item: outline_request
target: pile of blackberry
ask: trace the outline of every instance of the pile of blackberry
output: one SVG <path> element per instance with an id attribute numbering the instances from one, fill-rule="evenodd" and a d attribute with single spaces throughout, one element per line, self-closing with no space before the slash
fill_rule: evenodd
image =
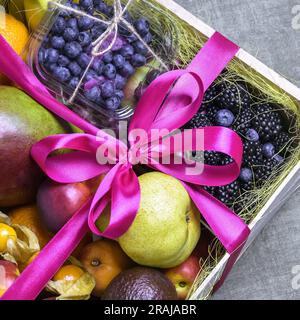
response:
<path id="1" fill-rule="evenodd" d="M 287 147 L 291 138 L 290 134 L 285 130 L 282 116 L 278 111 L 278 106 L 269 103 L 263 104 L 253 100 L 248 89 L 243 82 L 239 81 L 235 84 L 229 84 L 225 81 L 222 82 L 218 81 L 219 84 L 213 84 L 206 92 L 203 103 L 198 112 L 190 122 L 186 126 L 186 128 L 195 128 L 209 126 L 222 126 L 227 127 L 237 132 L 242 139 L 244 148 L 242 168 L 239 179 L 228 185 L 219 187 L 205 187 L 205 190 L 227 205 L 241 210 L 243 206 L 236 205 L 240 200 L 242 195 L 246 196 L 246 192 L 263 185 L 266 180 L 285 162 L 287 155 Z M 226 155 L 211 151 L 205 151 L 203 160 L 205 164 L 214 165 L 223 165 L 230 164 L 233 160 Z"/>
<path id="2" fill-rule="evenodd" d="M 107 29 L 107 25 L 96 21 L 87 16 L 83 16 L 67 10 L 63 10 L 59 15 L 48 35 L 44 40 L 39 51 L 39 63 L 56 79 L 73 89 L 77 86 L 91 60 L 92 43 Z M 86 74 L 82 88 L 84 94 L 87 99 L 92 102 L 102 106 L 109 110 L 114 110 L 118 109 L 124 97 L 123 90 L 129 77 L 135 72 L 136 68 L 143 66 L 147 63 L 148 50 L 141 41 L 121 24 L 116 41 L 112 49 L 100 57 L 95 59 L 89 70 Z M 109 19 L 113 14 L 113 7 L 100 0 L 80 0 L 78 4 L 69 0 L 66 4 L 73 8 L 87 13 L 92 16 L 96 17 L 99 13 L 105 16 Z M 151 43 L 152 39 L 149 22 L 143 18 L 134 20 L 128 12 L 125 17 L 133 26 L 146 43 Z"/>

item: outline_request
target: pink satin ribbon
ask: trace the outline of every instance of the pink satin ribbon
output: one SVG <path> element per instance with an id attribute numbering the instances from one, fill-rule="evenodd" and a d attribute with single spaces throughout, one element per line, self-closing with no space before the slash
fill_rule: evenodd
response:
<path id="1" fill-rule="evenodd" d="M 71 253 L 89 228 L 96 234 L 115 239 L 126 232 L 134 220 L 140 205 L 140 191 L 138 179 L 129 160 L 137 146 L 135 142 L 129 141 L 129 146 L 89 124 L 56 100 L 51 95 L 0 35 L 0 72 L 4 73 L 36 100 L 58 116 L 84 130 L 86 134 L 67 134 L 50 136 L 37 143 L 32 149 L 32 155 L 41 168 L 51 179 L 63 183 L 69 183 L 86 180 L 106 173 L 94 197 L 70 219 L 68 223 L 60 230 L 3 296 L 2 300 L 34 300 Z M 181 127 L 192 118 L 199 108 L 205 91 L 238 51 L 238 47 L 218 33 L 215 33 L 193 60 L 186 70 L 177 70 L 166 73 L 156 79 L 148 88 L 139 102 L 129 128 L 129 136 L 133 129 L 143 129 L 150 133 L 151 129 L 167 129 L 171 131 Z M 204 190 L 201 185 L 215 186 L 226 185 L 238 178 L 242 157 L 242 142 L 238 135 L 230 129 L 219 127 L 210 127 L 202 129 L 194 129 L 191 133 L 196 134 L 198 130 L 204 130 L 204 150 L 224 152 L 235 161 L 227 166 L 204 166 L 203 174 L 194 176 L 187 175 L 185 170 L 189 164 L 177 165 L 173 163 L 166 165 L 153 161 L 150 166 L 159 171 L 172 175 L 181 181 L 205 219 L 228 252 L 232 253 L 246 241 L 250 231 L 246 224 L 228 208 Z M 116 164 L 100 165 L 96 160 L 97 148 L 105 144 L 108 148 L 118 146 L 115 156 Z M 100 232 L 95 223 L 109 202 L 111 205 L 111 214 L 109 223 L 106 229 Z M 76 152 L 49 157 L 52 152 L 64 148 L 75 150 Z M 149 157 L 149 151 L 146 147 L 144 156 Z M 192 150 L 196 150 L 196 146 L 192 145 Z M 147 146 L 148 140 L 142 142 Z M 175 149 L 170 153 L 176 153 Z"/>

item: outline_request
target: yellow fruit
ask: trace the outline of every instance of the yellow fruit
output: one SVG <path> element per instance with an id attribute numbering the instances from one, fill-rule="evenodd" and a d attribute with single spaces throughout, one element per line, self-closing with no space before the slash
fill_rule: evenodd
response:
<path id="1" fill-rule="evenodd" d="M 38 251 L 32 255 L 28 260 L 26 263 L 26 267 L 27 266 L 32 263 L 35 258 L 37 257 L 40 252 L 41 251 Z"/>
<path id="2" fill-rule="evenodd" d="M 25 13 L 24 8 L 24 0 L 10 0 L 8 3 L 8 13 L 13 16 L 20 21 L 24 23 L 26 23 Z"/>
<path id="3" fill-rule="evenodd" d="M 26 206 L 20 207 L 9 212 L 10 219 L 13 224 L 23 225 L 30 229 L 33 233 L 34 232 L 38 239 L 41 247 L 42 248 L 49 242 L 52 236 L 50 232 L 46 229 L 41 220 L 38 211 L 37 207 L 34 205 L 30 205 Z"/>
<path id="4" fill-rule="evenodd" d="M 29 38 L 29 34 L 27 29 L 25 25 L 21 22 L 12 16 L 8 14 L 4 14 L 3 17 L 4 17 L 4 21 L 0 21 L 0 33 L 12 47 L 17 53 L 18 55 L 22 55 L 24 49 Z M 5 76 L 0 74 L 0 84 L 8 84 L 9 82 Z M 3 16 L 0 16 L 1 20 Z"/>
<path id="5" fill-rule="evenodd" d="M 27 0 L 24 2 L 25 12 L 26 16 L 28 25 L 31 31 L 35 31 L 39 25 L 42 19 L 47 11 L 48 7 L 48 0 Z"/>
<path id="6" fill-rule="evenodd" d="M 3 223 L 0 223 L 0 252 L 2 252 L 6 250 L 7 246 L 7 241 L 10 239 L 14 241 L 18 240 L 17 239 L 17 235 L 15 230 L 11 227 Z"/>
<path id="7" fill-rule="evenodd" d="M 84 273 L 84 272 L 81 268 L 74 265 L 68 265 L 64 266 L 54 275 L 53 280 L 56 281 L 62 281 L 60 280 L 69 281 L 75 281 L 79 279 Z"/>

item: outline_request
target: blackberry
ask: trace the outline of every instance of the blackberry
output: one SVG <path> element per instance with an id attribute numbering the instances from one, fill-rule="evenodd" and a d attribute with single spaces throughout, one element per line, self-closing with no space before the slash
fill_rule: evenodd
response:
<path id="1" fill-rule="evenodd" d="M 217 152 L 211 151 L 205 151 L 204 154 L 204 163 L 208 165 L 219 165 L 221 160 L 221 154 Z"/>
<path id="2" fill-rule="evenodd" d="M 250 97 L 245 88 L 240 84 L 229 84 L 225 82 L 223 82 L 220 86 L 220 93 L 217 98 L 217 100 L 219 104 L 222 108 L 227 108 L 236 113 L 250 106 Z"/>
<path id="3" fill-rule="evenodd" d="M 217 187 L 205 186 L 204 189 L 206 191 L 212 195 L 212 196 L 216 197 L 217 195 Z"/>
<path id="4" fill-rule="evenodd" d="M 217 105 L 209 104 L 207 105 L 206 105 L 204 109 L 205 113 L 205 114 L 209 120 L 210 120 L 212 124 L 215 124 L 216 116 L 219 110 L 220 110 L 218 106 Z"/>
<path id="5" fill-rule="evenodd" d="M 265 181 L 267 179 L 270 177 L 274 169 L 280 165 L 276 159 L 274 158 L 270 158 L 272 159 L 264 159 L 261 165 L 256 167 L 255 170 L 255 176 L 257 184 L 258 185 L 262 185 Z"/>
<path id="6" fill-rule="evenodd" d="M 240 184 L 238 180 L 237 180 L 232 183 L 228 185 L 224 186 L 218 187 L 217 194 L 217 198 L 222 202 L 227 205 L 232 205 L 235 201 L 240 195 Z"/>
<path id="7" fill-rule="evenodd" d="M 241 190 L 244 191 L 250 191 L 254 189 L 254 181 L 250 181 L 246 182 L 242 182 L 241 185 Z"/>
<path id="8" fill-rule="evenodd" d="M 244 144 L 243 163 L 245 167 L 251 168 L 252 166 L 259 165 L 263 162 L 263 158 L 262 147 L 259 141 L 245 141 Z"/>
<path id="9" fill-rule="evenodd" d="M 199 112 L 187 123 L 186 128 L 190 129 L 206 127 L 208 126 L 212 126 L 212 124 L 211 122 L 205 114 Z"/>
<path id="10" fill-rule="evenodd" d="M 274 106 L 271 106 L 273 105 L 266 103 L 268 104 L 262 104 L 257 106 L 255 110 L 255 112 L 256 116 L 254 118 L 252 122 L 254 128 L 259 134 L 263 141 L 267 142 L 272 140 L 275 136 L 279 134 L 282 128 L 281 118 L 279 113 L 276 111 L 274 111 Z"/>
<path id="11" fill-rule="evenodd" d="M 247 131 L 247 129 L 250 129 L 251 127 L 251 122 L 254 116 L 254 114 L 251 108 L 244 108 L 246 109 L 241 109 L 240 113 L 237 116 L 235 121 L 233 125 L 233 130 L 243 135 L 245 135 Z"/>
<path id="12" fill-rule="evenodd" d="M 220 165 L 227 165 L 233 163 L 233 159 L 230 157 L 224 154 L 221 156 L 220 163 Z"/>
<path id="13" fill-rule="evenodd" d="M 286 132 L 280 132 L 276 137 L 273 142 L 275 147 L 276 152 L 282 152 L 288 145 L 291 139 L 290 135 Z"/>
<path id="14" fill-rule="evenodd" d="M 210 86 L 206 91 L 204 95 L 203 102 L 205 104 L 211 103 L 217 96 L 219 92 L 217 86 L 213 84 L 213 85 Z"/>

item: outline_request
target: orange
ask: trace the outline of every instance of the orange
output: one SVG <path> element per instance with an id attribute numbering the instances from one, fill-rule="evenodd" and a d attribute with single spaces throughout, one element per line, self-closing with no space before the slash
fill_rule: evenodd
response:
<path id="1" fill-rule="evenodd" d="M 51 234 L 46 228 L 43 224 L 40 218 L 37 207 L 34 205 L 30 205 L 26 206 L 20 207 L 9 212 L 9 216 L 13 224 L 23 225 L 27 227 L 33 232 L 34 232 L 38 239 L 41 247 L 42 248 L 49 242 L 52 236 Z"/>
<path id="2" fill-rule="evenodd" d="M 24 49 L 29 38 L 29 33 L 25 25 L 14 17 L 8 14 L 3 14 L 5 15 L 0 15 L 0 34 L 3 36 L 16 52 L 18 55 L 22 55 Z M 0 84 L 6 84 L 9 82 L 8 81 L 4 76 L 0 74 Z"/>
<path id="3" fill-rule="evenodd" d="M 6 224 L 2 223 L 0 223 L 0 252 L 2 252 L 6 250 L 8 240 L 11 239 L 14 241 L 18 240 L 17 239 L 17 235 L 16 232 L 13 228 Z"/>
<path id="4" fill-rule="evenodd" d="M 80 267 L 73 265 L 66 265 L 59 269 L 59 271 L 54 275 L 53 280 L 56 281 L 62 280 L 69 281 L 75 281 L 79 279 L 84 273 L 84 272 Z"/>

